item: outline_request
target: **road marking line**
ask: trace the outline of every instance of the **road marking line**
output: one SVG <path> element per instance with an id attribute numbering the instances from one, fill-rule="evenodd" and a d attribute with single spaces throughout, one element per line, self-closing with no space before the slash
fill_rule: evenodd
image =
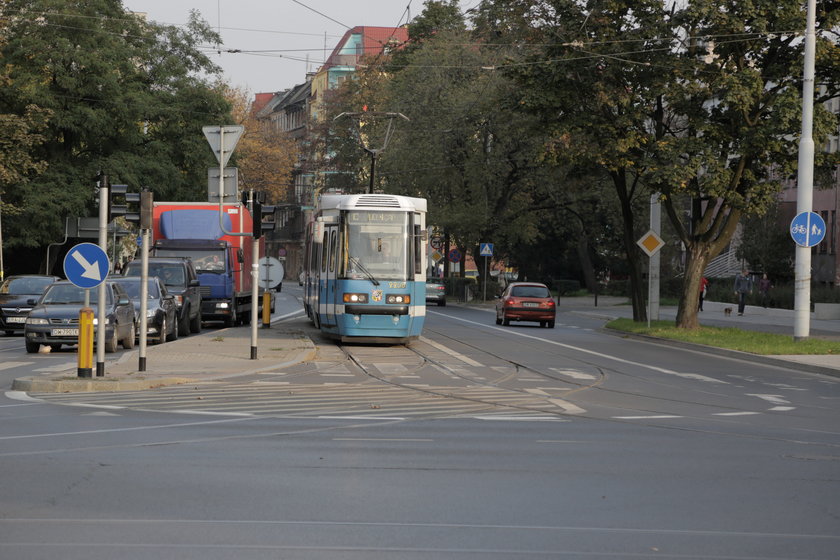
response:
<path id="1" fill-rule="evenodd" d="M 752 396 L 766 401 L 772 404 L 782 405 L 785 404 L 790 404 L 790 401 L 787 400 L 780 395 L 760 394 L 747 394 L 747 396 Z"/>
<path id="2" fill-rule="evenodd" d="M 555 368 L 548 368 L 557 373 L 571 377 L 575 379 L 593 380 L 597 378 L 593 375 L 584 373 L 576 370 Z"/>
<path id="3" fill-rule="evenodd" d="M 487 421 L 543 421 L 564 422 L 568 422 L 569 420 L 562 418 L 550 416 L 474 416 L 471 418 Z"/>
<path id="4" fill-rule="evenodd" d="M 796 407 L 778 406 L 769 409 L 767 410 L 772 411 L 788 411 L 795 410 Z"/>
<path id="5" fill-rule="evenodd" d="M 0 370 L 13 368 L 17 367 L 30 365 L 36 362 L 5 362 L 7 363 L 0 364 Z"/>
<path id="6" fill-rule="evenodd" d="M 429 438 L 332 438 L 333 441 L 354 441 L 377 442 L 431 442 L 436 440 Z"/>
<path id="7" fill-rule="evenodd" d="M 421 336 L 420 341 L 426 343 L 460 360 L 469 365 L 476 367 L 483 367 L 483 364 L 476 361 L 445 346 L 429 339 L 425 337 Z"/>
<path id="8" fill-rule="evenodd" d="M 683 418 L 682 416 L 672 415 L 649 415 L 647 416 L 612 416 L 613 419 L 633 420 L 656 419 L 668 419 Z"/>
<path id="9" fill-rule="evenodd" d="M 573 404 L 563 400 L 554 398 L 555 399 L 548 399 L 549 402 L 565 410 L 566 413 L 571 414 L 581 414 L 586 412 L 586 410 Z"/>
<path id="10" fill-rule="evenodd" d="M 512 329 L 506 329 L 477 322 L 450 315 L 444 315 L 448 318 L 454 320 L 479 326 L 488 329 L 501 331 L 507 334 L 535 340 L 544 343 L 559 346 L 577 352 L 588 354 L 626 364 L 648 369 L 665 374 L 712 383 L 721 384 L 729 384 L 729 382 L 696 374 L 687 374 L 664 368 L 620 358 L 606 354 L 551 340 L 518 332 Z"/>
<path id="11" fill-rule="evenodd" d="M 361 416 L 327 415 L 322 415 L 315 418 L 322 419 L 345 420 L 405 420 L 405 417 L 392 417 L 369 415 L 371 416 Z"/>
<path id="12" fill-rule="evenodd" d="M 758 415 L 762 413 L 758 412 L 749 412 L 743 411 L 745 412 L 739 412 L 717 413 L 713 413 L 713 415 L 720 416 L 737 416 Z"/>

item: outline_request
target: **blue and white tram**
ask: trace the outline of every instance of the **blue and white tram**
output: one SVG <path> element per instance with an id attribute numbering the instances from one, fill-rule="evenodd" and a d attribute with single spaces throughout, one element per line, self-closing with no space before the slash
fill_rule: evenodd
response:
<path id="1" fill-rule="evenodd" d="M 383 194 L 358 194 L 350 195 L 324 194 L 320 198 L 313 220 L 307 227 L 304 290 L 304 308 L 315 326 L 328 336 L 346 341 L 404 344 L 420 336 L 425 318 L 426 214 L 427 204 L 425 199 Z"/>

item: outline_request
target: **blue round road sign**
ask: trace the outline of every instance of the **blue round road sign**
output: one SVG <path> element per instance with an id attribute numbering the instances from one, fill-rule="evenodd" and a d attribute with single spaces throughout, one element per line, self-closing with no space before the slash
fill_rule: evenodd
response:
<path id="1" fill-rule="evenodd" d="M 87 289 L 96 287 L 104 281 L 110 268 L 110 264 L 107 254 L 97 245 L 90 243 L 81 243 L 71 248 L 65 257 L 63 266 L 65 277 L 76 286 Z"/>
<path id="2" fill-rule="evenodd" d="M 825 238 L 826 232 L 826 224 L 819 214 L 812 212 L 802 212 L 795 217 L 791 223 L 790 230 L 791 236 L 797 245 L 804 247 L 812 247 L 818 245 Z"/>
<path id="3" fill-rule="evenodd" d="M 451 262 L 456 263 L 460 262 L 461 258 L 461 253 L 457 249 L 453 249 L 449 252 L 448 256 L 448 260 Z"/>

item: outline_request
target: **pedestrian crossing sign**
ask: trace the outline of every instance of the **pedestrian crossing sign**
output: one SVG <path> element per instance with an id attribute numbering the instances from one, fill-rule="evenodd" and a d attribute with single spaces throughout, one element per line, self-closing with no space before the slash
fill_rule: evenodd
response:
<path id="1" fill-rule="evenodd" d="M 491 243 L 480 243 L 480 256 L 489 257 L 493 257 L 494 245 Z"/>

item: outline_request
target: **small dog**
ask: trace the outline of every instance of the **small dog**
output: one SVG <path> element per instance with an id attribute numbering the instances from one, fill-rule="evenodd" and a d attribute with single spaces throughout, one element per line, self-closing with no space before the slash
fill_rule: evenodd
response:
<path id="1" fill-rule="evenodd" d="M 724 308 L 724 313 L 726 317 L 727 317 L 731 316 L 732 310 L 731 306 L 726 308 Z"/>

